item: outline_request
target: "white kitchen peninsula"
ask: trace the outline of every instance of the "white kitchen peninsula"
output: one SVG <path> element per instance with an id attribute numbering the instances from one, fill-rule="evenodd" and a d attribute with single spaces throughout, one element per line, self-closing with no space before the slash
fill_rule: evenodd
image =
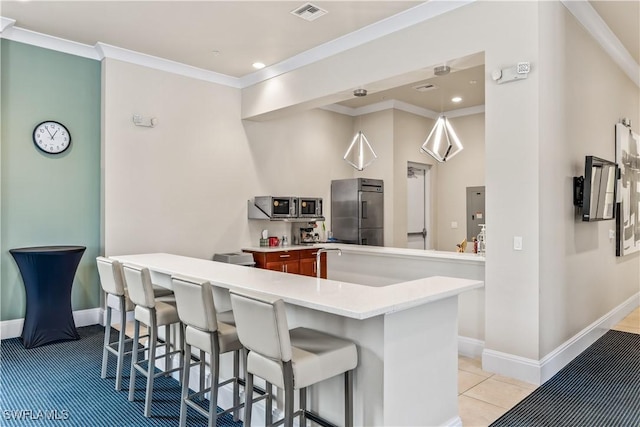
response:
<path id="1" fill-rule="evenodd" d="M 211 281 L 218 288 L 251 290 L 277 296 L 286 302 L 290 327 L 306 326 L 347 338 L 357 343 L 359 361 L 354 381 L 354 424 L 371 426 L 406 425 L 416 426 L 459 425 L 457 397 L 457 296 L 462 292 L 483 287 L 483 281 L 445 277 L 430 277 L 378 286 L 350 283 L 345 281 L 320 279 L 168 254 L 142 254 L 111 257 L 120 261 L 150 268 L 154 282 L 169 287 L 171 274 L 180 274 Z M 343 415 L 342 378 L 336 377 L 311 389 L 308 395 L 311 408 L 337 424 L 341 424 Z"/>

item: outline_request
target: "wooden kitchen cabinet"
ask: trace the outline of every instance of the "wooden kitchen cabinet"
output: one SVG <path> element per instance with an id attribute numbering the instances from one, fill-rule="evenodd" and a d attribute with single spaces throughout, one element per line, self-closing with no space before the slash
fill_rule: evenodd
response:
<path id="1" fill-rule="evenodd" d="M 300 262 L 299 260 L 300 268 L 300 272 L 299 274 L 313 277 L 317 277 L 317 272 L 316 259 L 318 248 L 301 250 L 300 251 Z M 321 278 L 326 278 L 327 276 L 326 253 L 322 253 L 321 256 Z"/>
<path id="2" fill-rule="evenodd" d="M 312 277 L 316 277 L 317 273 L 316 259 L 317 249 L 290 250 L 274 251 L 272 252 L 246 251 L 252 253 L 257 268 L 261 268 L 295 274 L 299 274 Z M 326 278 L 326 254 L 321 254 L 321 264 L 322 278 Z"/>

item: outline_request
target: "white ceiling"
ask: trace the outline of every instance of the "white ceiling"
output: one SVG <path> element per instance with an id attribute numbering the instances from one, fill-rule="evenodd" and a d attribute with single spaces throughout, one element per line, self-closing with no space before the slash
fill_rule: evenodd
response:
<path id="1" fill-rule="evenodd" d="M 310 23 L 289 13 L 307 1 L 148 1 L 25 1 L 3 0 L 0 4 L 0 16 L 15 20 L 15 27 L 46 34 L 92 46 L 99 42 L 177 62 L 234 77 L 243 77 L 255 72 L 251 64 L 257 61 L 273 66 L 328 42 L 339 43 L 342 37 L 399 14 L 411 14 L 410 8 L 423 6 L 424 1 L 315 1 L 311 3 L 329 12 Z M 390 99 L 396 99 L 438 112 L 484 104 L 484 84 L 469 84 L 469 81 L 484 82 L 484 67 L 473 63 L 469 69 L 453 66 L 451 75 L 439 77 L 425 76 L 416 78 L 419 82 L 346 101 L 341 105 L 354 108 Z M 640 0 L 621 1 L 599 0 L 590 3 L 636 61 L 640 63 Z M 435 83 L 440 89 L 422 93 L 415 91 L 412 87 L 425 82 Z M 453 95 L 463 96 L 463 102 L 453 105 L 450 100 Z"/>

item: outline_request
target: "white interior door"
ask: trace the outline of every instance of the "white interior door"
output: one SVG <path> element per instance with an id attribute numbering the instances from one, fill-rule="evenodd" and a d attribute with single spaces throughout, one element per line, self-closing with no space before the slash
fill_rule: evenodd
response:
<path id="1" fill-rule="evenodd" d="M 430 197 L 429 166 L 415 163 L 408 163 L 407 172 L 407 247 L 418 249 L 431 249 L 431 238 L 428 226 L 430 222 Z"/>

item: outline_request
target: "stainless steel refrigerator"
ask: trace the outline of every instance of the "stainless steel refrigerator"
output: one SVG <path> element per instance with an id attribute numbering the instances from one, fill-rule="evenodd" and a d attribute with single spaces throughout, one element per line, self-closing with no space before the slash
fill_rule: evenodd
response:
<path id="1" fill-rule="evenodd" d="M 383 246 L 383 220 L 384 200 L 383 181 L 375 179 L 353 178 L 354 179 L 333 180 L 331 184 L 331 227 L 334 238 L 343 243 L 378 246 Z"/>

